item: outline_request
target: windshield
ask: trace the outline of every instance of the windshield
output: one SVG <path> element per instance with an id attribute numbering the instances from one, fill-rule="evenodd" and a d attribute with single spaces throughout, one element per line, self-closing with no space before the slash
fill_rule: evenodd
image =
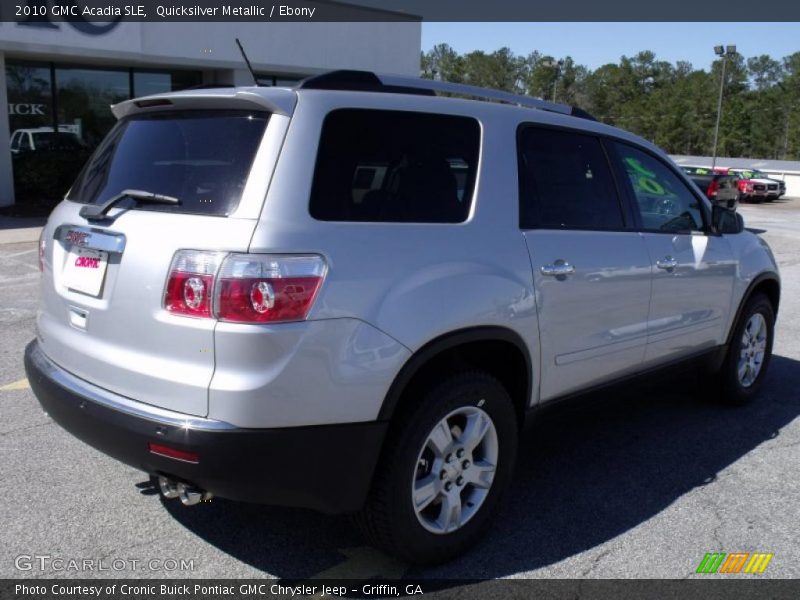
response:
<path id="1" fill-rule="evenodd" d="M 69 192 L 68 199 L 84 203 L 101 203 L 127 189 L 139 189 L 158 194 L 177 197 L 180 201 L 179 205 L 121 203 L 120 206 L 131 206 L 144 210 L 221 215 L 229 215 L 237 207 L 256 152 L 265 130 L 269 113 L 249 111 L 183 111 L 134 116 L 120 121 L 96 150 Z"/>
<path id="2" fill-rule="evenodd" d="M 690 175 L 708 175 L 712 174 L 710 169 L 702 167 L 697 167 L 685 166 L 681 168 L 683 168 L 684 172 Z"/>
<path id="3" fill-rule="evenodd" d="M 739 171 L 739 175 L 743 178 L 748 179 L 767 179 L 770 177 L 765 173 L 760 171 L 750 170 L 743 170 Z"/>

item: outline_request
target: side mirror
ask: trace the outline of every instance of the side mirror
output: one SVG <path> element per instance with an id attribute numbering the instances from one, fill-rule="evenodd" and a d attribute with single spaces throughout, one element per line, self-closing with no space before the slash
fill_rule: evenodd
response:
<path id="1" fill-rule="evenodd" d="M 741 233 L 744 229 L 744 222 L 742 216 L 736 211 L 717 205 L 713 205 L 712 210 L 712 223 L 715 230 L 721 234 L 736 234 Z"/>

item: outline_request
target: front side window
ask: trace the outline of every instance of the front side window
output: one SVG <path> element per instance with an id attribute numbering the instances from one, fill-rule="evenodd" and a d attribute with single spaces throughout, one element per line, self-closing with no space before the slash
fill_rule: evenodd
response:
<path id="1" fill-rule="evenodd" d="M 381 110 L 341 109 L 330 113 L 323 124 L 310 201 L 310 213 L 314 218 L 325 221 L 437 223 L 460 223 L 468 219 L 479 158 L 480 128 L 477 121 L 471 118 L 436 114 Z"/>
<path id="2" fill-rule="evenodd" d="M 647 153 L 624 143 L 615 142 L 615 146 L 620 157 L 636 202 L 643 228 L 649 231 L 678 232 L 703 231 L 703 219 L 700 201 L 672 170 L 659 160 Z"/>
<path id="3" fill-rule="evenodd" d="M 518 143 L 520 188 L 520 222 L 523 229 L 539 228 L 554 229 L 590 229 L 611 230 L 624 228 L 624 222 L 617 193 L 606 155 L 599 139 L 593 136 L 572 132 L 533 127 L 527 127 L 520 132 Z"/>

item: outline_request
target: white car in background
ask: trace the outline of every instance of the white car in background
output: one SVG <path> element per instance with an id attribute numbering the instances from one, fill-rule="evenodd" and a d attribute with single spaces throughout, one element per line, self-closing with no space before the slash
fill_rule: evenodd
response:
<path id="1" fill-rule="evenodd" d="M 10 139 L 10 151 L 13 157 L 28 152 L 47 150 L 67 150 L 82 149 L 84 145 L 73 126 L 59 126 L 59 132 L 54 131 L 53 127 L 45 127 L 22 129 L 18 129 L 13 132 Z"/>

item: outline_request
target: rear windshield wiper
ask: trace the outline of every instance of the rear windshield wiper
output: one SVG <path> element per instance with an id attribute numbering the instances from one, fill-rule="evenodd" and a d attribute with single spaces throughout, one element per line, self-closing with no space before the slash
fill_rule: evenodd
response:
<path id="1" fill-rule="evenodd" d="M 81 208 L 79 215 L 89 220 L 102 220 L 110 209 L 119 202 L 124 199 L 129 198 L 133 199 L 140 203 L 165 204 L 170 204 L 175 205 L 180 204 L 180 200 L 175 197 L 139 190 L 131 189 L 126 189 L 101 204 L 93 205 L 87 205 Z"/>

